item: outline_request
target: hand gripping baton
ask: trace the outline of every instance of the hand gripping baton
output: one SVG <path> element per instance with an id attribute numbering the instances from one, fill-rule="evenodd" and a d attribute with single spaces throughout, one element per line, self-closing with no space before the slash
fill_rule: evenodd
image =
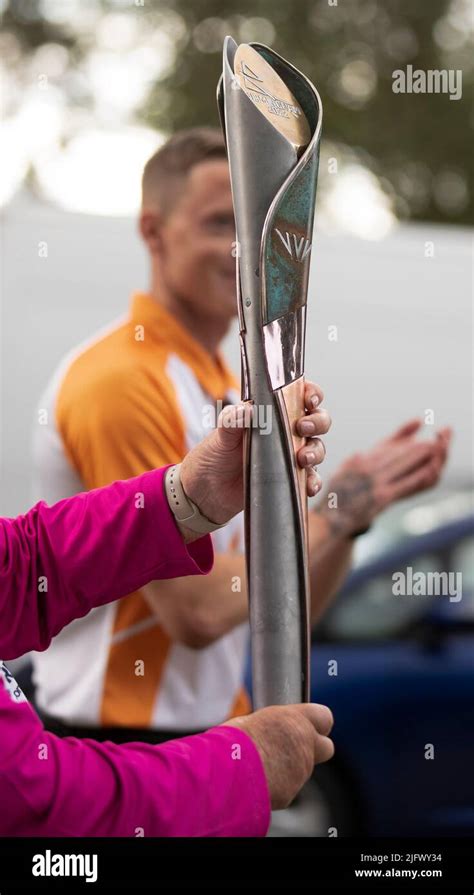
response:
<path id="1" fill-rule="evenodd" d="M 275 704 L 297 703 L 309 700 L 309 605 L 306 473 L 297 466 L 296 453 L 305 441 L 295 432 L 295 421 L 304 414 L 304 366 L 305 316 L 317 178 L 322 112 L 320 97 L 308 79 L 273 50 L 259 43 L 237 45 L 230 36 L 224 42 L 223 71 L 217 90 L 218 107 L 229 160 L 237 239 L 237 287 L 242 369 L 242 398 L 254 403 L 252 423 L 245 436 L 245 533 L 250 612 L 254 708 Z"/>

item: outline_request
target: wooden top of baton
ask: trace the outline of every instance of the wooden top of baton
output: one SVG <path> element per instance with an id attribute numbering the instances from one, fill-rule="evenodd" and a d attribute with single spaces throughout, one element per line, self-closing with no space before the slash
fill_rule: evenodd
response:
<path id="1" fill-rule="evenodd" d="M 311 140 L 311 131 L 306 117 L 300 105 L 284 82 L 272 67 L 254 48 L 247 44 L 240 44 L 236 51 L 234 61 L 234 74 L 241 88 L 267 119 L 294 147 L 298 156 Z"/>

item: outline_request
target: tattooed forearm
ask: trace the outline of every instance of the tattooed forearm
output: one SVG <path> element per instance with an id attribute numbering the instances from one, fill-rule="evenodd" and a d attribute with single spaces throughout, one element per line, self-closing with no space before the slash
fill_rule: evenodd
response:
<path id="1" fill-rule="evenodd" d="M 326 520 L 334 537 L 349 536 L 366 529 L 370 524 L 376 512 L 376 504 L 373 479 L 369 474 L 352 471 L 338 473 L 331 481 L 328 492 L 319 508 L 319 512 Z"/>

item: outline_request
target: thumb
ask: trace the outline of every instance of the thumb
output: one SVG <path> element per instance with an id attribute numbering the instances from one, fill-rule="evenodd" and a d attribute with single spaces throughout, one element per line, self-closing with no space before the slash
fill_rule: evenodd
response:
<path id="1" fill-rule="evenodd" d="M 252 418 L 252 405 L 248 402 L 235 405 L 227 405 L 220 413 L 217 423 L 217 432 L 221 448 L 227 450 L 232 450 L 242 439 L 244 429 L 250 427 Z"/>

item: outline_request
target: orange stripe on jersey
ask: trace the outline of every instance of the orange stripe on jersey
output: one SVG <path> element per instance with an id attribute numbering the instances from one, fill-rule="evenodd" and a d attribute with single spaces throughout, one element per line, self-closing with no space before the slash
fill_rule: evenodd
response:
<path id="1" fill-rule="evenodd" d="M 101 712 L 101 725 L 108 726 L 147 727 L 151 725 L 153 709 L 157 694 L 157 688 L 171 645 L 170 639 L 156 621 L 156 624 L 146 630 L 135 633 L 117 643 L 112 643 L 109 652 L 104 684 Z M 144 599 L 137 593 L 125 598 L 122 603 L 130 602 L 133 608 Z M 153 615 L 150 611 L 150 619 L 153 623 Z"/>
<path id="2" fill-rule="evenodd" d="M 243 686 L 237 695 L 228 717 L 228 719 L 248 714 L 252 712 L 252 706 L 248 694 Z"/>
<path id="3" fill-rule="evenodd" d="M 153 613 L 149 605 L 138 591 L 121 600 L 118 604 L 113 629 L 114 635 L 119 632 L 126 630 L 150 617 Z"/>

